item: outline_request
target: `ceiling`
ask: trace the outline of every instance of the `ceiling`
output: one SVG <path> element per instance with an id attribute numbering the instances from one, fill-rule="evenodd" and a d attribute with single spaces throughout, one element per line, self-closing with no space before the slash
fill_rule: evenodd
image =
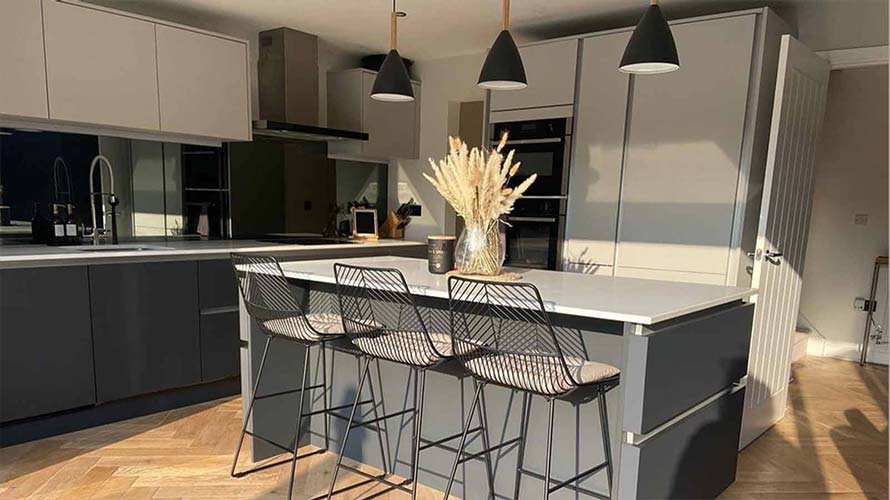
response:
<path id="1" fill-rule="evenodd" d="M 315 34 L 331 45 L 355 53 L 385 52 L 388 47 L 390 0 L 86 0 L 94 3 L 181 23 L 253 38 L 258 31 L 284 26 Z M 500 29 L 501 0 L 399 0 L 397 8 L 409 14 L 399 24 L 399 47 L 404 56 L 416 59 L 435 58 L 484 51 Z M 514 0 L 511 6 L 512 30 L 519 43 L 565 35 L 633 25 L 648 5 L 647 0 Z M 663 0 L 660 5 L 668 18 L 680 18 L 767 5 L 775 8 L 792 24 L 797 24 L 799 19 L 826 18 L 813 22 L 838 30 L 834 22 L 838 8 L 865 19 L 876 9 L 884 11 L 880 26 L 886 44 L 886 0 Z"/>

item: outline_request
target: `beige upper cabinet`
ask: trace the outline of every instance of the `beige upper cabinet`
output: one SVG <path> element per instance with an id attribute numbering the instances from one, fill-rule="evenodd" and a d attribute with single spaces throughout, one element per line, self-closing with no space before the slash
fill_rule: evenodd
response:
<path id="1" fill-rule="evenodd" d="M 49 0 L 43 0 L 47 80 L 50 119 L 142 130 L 159 130 L 158 94 L 155 46 L 155 27 L 153 23 L 96 9 Z"/>
<path id="2" fill-rule="evenodd" d="M 756 16 L 752 14 L 674 25 L 672 29 L 680 56 L 681 69 L 671 74 L 635 76 L 622 190 L 616 266 L 709 274 L 725 276 L 727 271 L 738 185 L 747 179 L 739 179 L 754 41 Z"/>
<path id="3" fill-rule="evenodd" d="M 490 101 L 492 111 L 573 104 L 575 92 L 575 76 L 578 53 L 578 39 L 537 44 L 521 47 L 520 51 L 529 87 L 522 90 L 500 91 L 492 91 Z M 614 68 L 617 64 L 617 60 L 609 67 Z"/>
<path id="4" fill-rule="evenodd" d="M 160 107 L 160 127 L 163 132 L 236 140 L 249 140 L 251 136 L 251 125 L 246 43 L 163 25 L 157 25 L 157 60 Z"/>
<path id="5" fill-rule="evenodd" d="M 412 102 L 384 102 L 371 99 L 370 94 L 376 76 L 375 72 L 363 68 L 329 73 L 327 82 L 328 98 L 328 127 L 361 131 L 369 134 L 368 141 L 342 141 L 334 142 L 329 145 L 329 154 L 381 160 L 396 158 L 414 159 L 419 156 L 421 84 L 412 81 L 412 87 L 416 99 Z"/>
<path id="6" fill-rule="evenodd" d="M 563 258 L 565 264 L 612 266 L 614 261 L 624 141 L 625 122 L 630 78 L 613 67 L 616 52 L 621 54 L 631 34 L 626 32 L 587 38 L 582 41 L 583 46 L 573 141 L 573 157 L 570 171 L 565 243 Z M 578 267 L 566 265 L 566 270 Z"/>
<path id="7" fill-rule="evenodd" d="M 49 118 L 48 112 L 41 0 L 3 0 L 0 5 L 0 69 L 0 114 L 28 118 Z"/>

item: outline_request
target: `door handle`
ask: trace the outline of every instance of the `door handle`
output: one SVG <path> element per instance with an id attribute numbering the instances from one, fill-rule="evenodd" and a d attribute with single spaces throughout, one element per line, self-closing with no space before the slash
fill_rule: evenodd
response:
<path id="1" fill-rule="evenodd" d="M 779 251 L 770 251 L 768 250 L 763 253 L 765 259 L 769 262 L 777 265 L 781 263 L 780 259 L 783 255 L 783 252 Z"/>
<path id="2" fill-rule="evenodd" d="M 552 223 L 556 222 L 556 217 L 537 217 L 515 216 L 507 216 L 506 219 L 509 223 L 511 221 L 520 222 L 531 222 Z"/>

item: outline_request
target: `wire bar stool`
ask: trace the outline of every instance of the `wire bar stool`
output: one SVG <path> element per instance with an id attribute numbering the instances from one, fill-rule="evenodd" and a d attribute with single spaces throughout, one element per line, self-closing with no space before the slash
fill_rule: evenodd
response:
<path id="1" fill-rule="evenodd" d="M 616 367 L 603 363 L 589 361 L 579 331 L 574 334 L 553 328 L 539 291 L 533 284 L 491 282 L 452 276 L 448 281 L 453 350 L 455 356 L 473 375 L 476 388 L 470 414 L 480 401 L 485 385 L 492 384 L 524 392 L 520 420 L 517 470 L 512 499 L 520 498 L 522 476 L 527 475 L 543 481 L 543 499 L 558 489 L 567 488 L 596 498 L 609 499 L 609 494 L 598 493 L 578 484 L 599 471 L 606 471 L 608 488 L 611 493 L 613 471 L 605 393 L 619 385 L 620 372 Z M 568 479 L 554 479 L 551 474 L 551 463 L 555 404 L 558 399 L 576 405 L 598 400 L 603 449 L 605 458 L 603 462 Z M 531 396 L 540 396 L 548 402 L 549 408 L 545 471 L 541 474 L 523 466 L 529 419 Z M 448 498 L 461 457 L 457 454 L 443 498 Z M 466 441 L 466 430 L 458 448 L 462 451 Z M 468 429 L 471 421 L 468 417 L 464 430 Z M 491 453 L 492 448 L 479 453 Z"/>
<path id="2" fill-rule="evenodd" d="M 337 412 L 346 408 L 355 409 L 356 404 L 373 404 L 373 385 L 371 387 L 372 399 L 360 401 L 361 391 L 357 395 L 356 403 L 330 407 L 330 393 L 327 377 L 327 348 L 355 355 L 355 350 L 343 348 L 333 342 L 345 338 L 341 315 L 331 312 L 307 313 L 295 295 L 282 271 L 278 260 L 270 256 L 247 255 L 232 253 L 231 257 L 246 311 L 266 336 L 264 348 L 252 394 L 244 420 L 240 437 L 236 448 L 230 473 L 232 477 L 242 477 L 251 473 L 287 463 L 291 464 L 288 499 L 292 498 L 297 460 L 309 456 L 325 452 L 330 448 L 330 417 L 347 418 Z M 300 402 L 295 424 L 294 444 L 291 448 L 247 429 L 256 401 L 300 392 Z M 280 340 L 302 344 L 305 348 L 303 370 L 300 387 L 262 395 L 258 394 L 272 340 Z M 235 471 L 245 435 L 251 436 L 289 454 L 290 458 L 265 464 L 243 471 Z M 324 447 L 298 456 L 299 437 L 304 416 L 310 418 L 317 415 L 324 415 Z M 310 352 L 313 347 L 318 348 L 321 359 L 322 383 L 307 386 L 310 361 Z M 304 412 L 307 393 L 318 389 L 322 391 L 323 409 Z M 375 425 L 384 465 L 388 467 L 380 428 Z M 355 488 L 370 481 L 363 481 L 348 487 Z M 374 404 L 373 409 L 377 417 L 377 409 Z"/>
<path id="3" fill-rule="evenodd" d="M 461 432 L 434 440 L 422 438 L 426 378 L 427 370 L 445 364 L 453 358 L 453 342 L 449 334 L 429 330 L 429 323 L 415 303 L 403 275 L 396 269 L 364 267 L 335 263 L 334 270 L 338 296 L 345 332 L 355 346 L 366 355 L 358 392 L 369 373 L 368 368 L 372 360 L 384 360 L 408 366 L 414 378 L 413 406 L 378 418 L 382 420 L 406 414 L 412 415 L 412 448 L 409 478 L 399 482 L 378 478 L 373 479 L 392 489 L 397 489 L 411 494 L 412 499 L 416 498 L 420 452 L 435 446 L 458 454 L 458 449 L 445 444 L 471 433 L 481 433 L 484 446 L 489 447 L 488 433 L 485 426 L 483 408 L 479 408 L 477 414 L 481 424 L 474 428 L 464 428 Z M 344 468 L 363 477 L 373 478 L 369 474 L 342 462 L 350 430 L 366 423 L 354 423 L 355 409 L 354 405 L 332 476 L 327 498 L 333 495 L 339 469 Z M 490 457 L 476 457 L 484 461 L 490 488 L 493 488 L 494 477 Z M 457 377 L 469 375 L 464 372 Z"/>

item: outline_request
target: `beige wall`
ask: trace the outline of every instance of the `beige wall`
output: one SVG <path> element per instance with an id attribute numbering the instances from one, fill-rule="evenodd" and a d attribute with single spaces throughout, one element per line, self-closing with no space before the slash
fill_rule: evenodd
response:
<path id="1" fill-rule="evenodd" d="M 861 340 L 866 314 L 853 308 L 854 298 L 868 296 L 874 257 L 888 252 L 888 69 L 885 65 L 877 67 L 832 71 L 825 120 L 817 156 L 815 189 L 800 309 L 802 323 L 810 327 L 816 336 L 834 344 L 833 350 L 839 354 L 838 349 L 855 350 L 855 344 Z M 854 225 L 855 214 L 868 214 L 867 225 Z"/>
<path id="2" fill-rule="evenodd" d="M 484 99 L 484 92 L 476 84 L 485 53 L 426 61 L 418 61 L 413 72 L 415 77 L 422 82 L 420 151 L 418 160 L 394 160 L 390 162 L 389 204 L 392 209 L 412 197 L 423 206 L 423 216 L 413 218 L 406 231 L 406 238 L 413 240 L 423 240 L 429 235 L 444 232 L 446 225 L 446 202 L 423 176 L 422 172 L 430 172 L 429 158 L 440 159 L 447 153 L 449 126 L 449 108 L 454 109 L 453 104 L 466 101 L 476 101 Z"/>

